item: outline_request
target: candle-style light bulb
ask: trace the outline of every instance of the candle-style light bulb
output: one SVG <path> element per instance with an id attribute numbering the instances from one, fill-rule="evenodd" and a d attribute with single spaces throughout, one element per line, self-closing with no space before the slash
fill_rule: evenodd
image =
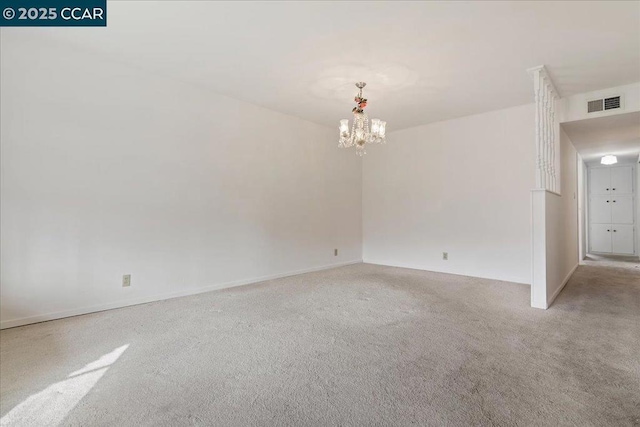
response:
<path id="1" fill-rule="evenodd" d="M 380 138 L 384 138 L 385 137 L 386 129 L 386 122 L 384 121 L 380 121 L 379 126 L 378 135 Z"/>
<path id="2" fill-rule="evenodd" d="M 381 122 L 380 119 L 372 119 L 371 122 L 371 133 L 375 136 L 377 137 L 379 135 L 380 123 Z"/>
<path id="3" fill-rule="evenodd" d="M 339 131 L 340 129 L 340 134 L 345 137 L 348 136 L 349 132 L 348 119 L 344 119 L 340 120 L 340 124 Z"/>

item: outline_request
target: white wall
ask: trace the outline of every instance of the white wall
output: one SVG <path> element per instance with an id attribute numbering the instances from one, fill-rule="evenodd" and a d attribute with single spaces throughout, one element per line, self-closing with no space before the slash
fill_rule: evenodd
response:
<path id="1" fill-rule="evenodd" d="M 636 186 L 635 190 L 637 207 L 636 208 L 636 250 L 638 254 L 640 261 L 640 154 L 637 161 L 636 170 Z"/>
<path id="2" fill-rule="evenodd" d="M 587 216 L 587 209 L 586 205 L 588 198 L 588 192 L 587 188 L 588 178 L 587 180 L 588 174 L 587 165 L 579 154 L 577 154 L 578 162 L 577 168 L 578 178 L 578 212 L 579 234 L 578 238 L 579 240 L 579 260 L 582 261 L 585 257 L 588 251 Z"/>
<path id="3" fill-rule="evenodd" d="M 560 195 L 547 193 L 546 225 L 546 253 L 547 279 L 546 283 L 547 293 L 547 306 L 549 306 L 564 286 L 579 263 L 579 249 L 578 224 L 579 220 L 578 209 L 578 162 L 577 153 L 571 141 L 564 130 L 560 129 L 560 161 L 562 181 Z"/>
<path id="4" fill-rule="evenodd" d="M 549 307 L 567 282 L 579 264 L 579 248 L 578 181 L 578 168 L 581 164 L 574 146 L 563 129 L 559 129 L 559 162 L 562 179 L 560 183 L 560 193 L 539 189 L 532 190 L 532 272 L 531 303 L 532 307 L 545 309 Z"/>
<path id="5" fill-rule="evenodd" d="M 337 149 L 336 131 L 218 95 L 64 45 L 43 39 L 30 40 L 23 31 L 2 33 L 1 50 L 1 151 L 2 156 L 1 205 L 1 320 L 4 327 L 222 287 L 361 259 L 361 160 L 353 153 Z M 121 288 L 122 274 L 132 274 L 132 287 Z"/>
<path id="6" fill-rule="evenodd" d="M 364 233 L 363 256 L 365 262 L 421 269 L 525 283 L 531 283 L 531 225 L 530 190 L 535 187 L 534 152 L 534 108 L 532 104 L 427 125 L 390 133 L 387 137 L 388 145 L 370 147 L 364 160 L 363 181 L 363 221 Z M 449 252 L 449 261 L 442 260 L 442 252 Z"/>
<path id="7" fill-rule="evenodd" d="M 628 113 L 636 111 L 640 111 L 640 82 L 589 92 L 581 93 L 558 100 L 556 107 L 560 124 L 561 123 L 598 117 Z M 609 97 L 618 96 L 622 96 L 622 105 L 620 109 L 616 109 L 592 113 L 587 113 L 587 105 L 588 101 Z"/>

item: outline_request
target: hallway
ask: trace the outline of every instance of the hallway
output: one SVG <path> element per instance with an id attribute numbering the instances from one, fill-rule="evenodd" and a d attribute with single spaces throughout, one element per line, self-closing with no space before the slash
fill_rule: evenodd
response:
<path id="1" fill-rule="evenodd" d="M 615 325 L 621 322 L 635 322 L 637 328 L 632 328 L 636 335 L 636 342 L 635 349 L 640 348 L 640 263 L 636 257 L 607 257 L 589 254 L 577 269 L 555 301 L 551 308 L 564 311 L 581 311 L 591 313 L 605 313 L 615 316 L 607 317 L 607 321 L 611 322 L 611 332 L 616 333 Z"/>
<path id="2" fill-rule="evenodd" d="M 572 336 L 562 347 L 570 354 L 576 357 L 572 365 L 568 358 L 562 357 L 563 363 L 567 363 L 564 374 L 570 383 L 579 382 L 582 387 L 609 399 L 609 403 L 617 405 L 623 403 L 612 393 L 616 386 L 616 382 L 631 372 L 635 372 L 636 389 L 639 380 L 638 352 L 640 348 L 640 263 L 636 257 L 605 257 L 594 255 L 587 255 L 548 311 L 559 321 L 557 335 Z M 634 399 L 636 409 L 630 412 L 628 418 L 619 418 L 619 425 L 640 425 L 640 412 L 638 412 L 638 400 Z"/>
<path id="3" fill-rule="evenodd" d="M 552 308 L 570 311 L 575 310 L 616 314 L 621 317 L 611 317 L 611 321 L 615 322 L 623 320 L 636 323 L 636 348 L 640 348 L 640 262 L 636 256 L 605 256 L 588 253 L 554 303 Z"/>
<path id="4" fill-rule="evenodd" d="M 615 257 L 610 257 L 592 254 L 588 254 L 585 258 L 582 263 L 587 266 L 616 268 L 633 270 L 640 274 L 640 262 L 636 256 L 623 257 L 619 256 Z"/>

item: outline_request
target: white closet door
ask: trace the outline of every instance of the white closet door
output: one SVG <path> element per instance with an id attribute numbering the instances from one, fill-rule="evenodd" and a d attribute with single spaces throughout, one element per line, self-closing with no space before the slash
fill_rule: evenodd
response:
<path id="1" fill-rule="evenodd" d="M 613 253 L 620 254 L 627 254 L 634 255 L 634 229 L 633 225 L 613 225 L 612 232 L 612 247 Z"/>
<path id="2" fill-rule="evenodd" d="M 630 166 L 622 166 L 620 167 L 616 167 L 611 169 L 611 190 L 612 194 L 633 194 L 633 168 Z"/>
<path id="3" fill-rule="evenodd" d="M 591 226 L 591 231 L 590 236 L 591 246 L 590 250 L 594 252 L 607 253 L 612 253 L 612 229 L 610 225 L 606 224 L 595 224 Z"/>
<path id="4" fill-rule="evenodd" d="M 590 221 L 592 223 L 611 223 L 612 218 L 611 211 L 611 201 L 612 199 L 610 195 L 595 195 L 590 197 L 590 211 L 589 209 Z"/>
<path id="5" fill-rule="evenodd" d="M 608 194 L 610 191 L 611 185 L 611 173 L 609 168 L 594 168 L 590 169 L 590 173 L 589 192 L 592 194 Z"/>
<path id="6" fill-rule="evenodd" d="M 611 222 L 615 224 L 634 224 L 634 218 L 633 197 L 631 196 L 611 195 L 606 198 L 610 199 L 611 211 Z"/>

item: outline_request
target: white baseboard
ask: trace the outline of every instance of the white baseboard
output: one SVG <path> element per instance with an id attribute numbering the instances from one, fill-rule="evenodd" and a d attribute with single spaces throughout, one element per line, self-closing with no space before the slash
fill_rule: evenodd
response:
<path id="1" fill-rule="evenodd" d="M 548 297 L 547 305 L 546 309 L 547 308 L 549 308 L 553 302 L 566 285 L 580 264 L 579 261 L 571 270 L 564 279 L 561 285 L 553 294 L 549 299 Z"/>
<path id="2" fill-rule="evenodd" d="M 362 263 L 362 259 L 298 270 L 277 274 L 217 284 L 175 292 L 155 295 L 110 303 L 75 309 L 20 318 L 7 320 L 0 322 L 0 329 L 4 329 L 69 317 L 125 307 L 148 303 L 157 301 L 192 295 L 265 281 L 307 273 L 325 270 L 355 264 Z"/>
<path id="3" fill-rule="evenodd" d="M 531 286 L 531 283 L 525 279 L 517 277 L 491 277 L 483 275 L 478 275 L 466 273 L 455 272 L 433 268 L 428 268 L 407 264 L 391 263 L 383 261 L 379 261 L 368 259 L 364 259 L 363 262 L 369 264 L 392 267 L 411 269 L 446 274 L 492 280 L 527 285 Z"/>

